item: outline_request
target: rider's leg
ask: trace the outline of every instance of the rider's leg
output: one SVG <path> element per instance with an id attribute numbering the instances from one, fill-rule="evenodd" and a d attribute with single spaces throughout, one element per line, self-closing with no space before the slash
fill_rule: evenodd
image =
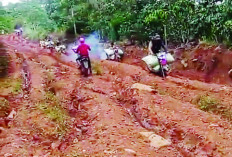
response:
<path id="1" fill-rule="evenodd" d="M 90 70 L 91 75 L 92 73 L 92 71 L 90 58 L 88 58 L 88 62 Z"/>

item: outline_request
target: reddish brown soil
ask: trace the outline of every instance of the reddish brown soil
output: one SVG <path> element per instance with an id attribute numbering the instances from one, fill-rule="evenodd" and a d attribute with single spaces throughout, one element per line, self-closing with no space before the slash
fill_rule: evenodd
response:
<path id="1" fill-rule="evenodd" d="M 189 78 L 194 79 L 200 80 L 205 82 L 209 82 L 232 85 L 232 79 L 228 74 L 229 70 L 232 69 L 232 64 L 231 60 L 232 56 L 232 51 L 222 47 L 223 46 L 211 46 L 203 44 L 201 44 L 196 47 L 185 48 L 183 49 L 179 49 L 175 51 L 177 55 L 178 60 L 173 64 L 173 70 L 171 75 L 175 76 L 176 75 L 184 76 Z M 185 57 L 186 62 L 188 65 L 185 69 L 180 63 Z M 196 60 L 197 58 L 197 61 L 193 61 L 194 59 Z"/>
<path id="2" fill-rule="evenodd" d="M 144 50 L 139 50 L 135 47 L 126 47 L 127 54 L 122 63 L 107 61 L 92 61 L 99 63 L 98 67 L 102 73 L 101 75 L 94 75 L 88 78 L 82 77 L 75 63 L 67 63 L 61 59 L 64 56 L 57 56 L 39 48 L 37 44 L 15 39 L 13 40 L 11 36 L 1 36 L 0 39 L 5 44 L 11 57 L 11 78 L 21 77 L 23 81 L 22 88 L 22 92 L 17 94 L 2 94 L 9 101 L 10 109 L 16 111 L 16 116 L 8 121 L 9 117 L 2 117 L 0 137 L 0 156 L 112 156 L 153 156 L 168 157 L 187 156 L 207 157 L 232 156 L 232 133 L 231 122 L 229 118 L 218 113 L 211 113 L 205 112 L 199 109 L 194 102 L 201 96 L 206 94 L 220 102 L 221 106 L 230 109 L 232 101 L 230 98 L 232 89 L 229 85 L 215 83 L 223 83 L 223 81 L 218 81 L 207 83 L 200 81 L 201 78 L 193 67 L 192 73 L 199 76 L 197 81 L 195 76 L 191 81 L 187 76 L 192 76 L 184 71 L 179 70 L 179 76 L 174 69 L 171 75 L 164 79 L 154 75 L 145 70 L 145 66 L 140 60 L 144 54 Z M 171 145 L 160 148 L 155 148 L 151 146 L 148 138 L 139 133 L 147 131 L 152 132 L 170 141 Z M 43 112 L 40 105 L 45 103 L 48 107 L 59 108 L 66 117 L 65 123 L 49 118 L 47 112 Z M 134 83 L 138 83 L 151 86 L 154 90 L 153 92 L 139 90 L 130 88 Z M 61 124 L 66 128 L 64 132 L 57 131 Z M 53 97 L 49 97 L 47 93 L 53 94 Z M 217 76 L 214 72 L 211 76 Z"/>

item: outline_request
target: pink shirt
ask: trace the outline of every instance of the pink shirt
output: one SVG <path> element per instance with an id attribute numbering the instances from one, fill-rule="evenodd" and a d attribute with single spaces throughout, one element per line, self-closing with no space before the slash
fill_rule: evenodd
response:
<path id="1" fill-rule="evenodd" d="M 76 52 L 80 54 L 82 56 L 89 56 L 89 55 L 88 51 L 91 50 L 89 45 L 82 43 L 84 44 L 79 45 Z"/>

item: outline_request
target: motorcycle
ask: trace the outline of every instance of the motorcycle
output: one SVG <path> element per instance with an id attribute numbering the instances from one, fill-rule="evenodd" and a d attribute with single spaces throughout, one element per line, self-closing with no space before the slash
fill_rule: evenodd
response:
<path id="1" fill-rule="evenodd" d="M 55 47 L 54 46 L 54 42 L 52 41 L 45 41 L 45 47 L 50 50 L 51 54 L 52 53 Z"/>
<path id="2" fill-rule="evenodd" d="M 55 49 L 58 53 L 62 53 L 65 54 L 66 49 L 65 45 L 58 45 L 60 46 L 56 46 Z"/>
<path id="3" fill-rule="evenodd" d="M 39 45 L 41 48 L 45 48 L 46 47 L 45 43 L 46 42 L 41 40 L 39 44 Z"/>
<path id="4" fill-rule="evenodd" d="M 86 77 L 90 75 L 92 73 L 91 68 L 89 64 L 90 60 L 89 62 L 89 57 L 83 57 L 79 56 L 76 60 L 77 64 L 78 64 L 82 74 Z"/>
<path id="5" fill-rule="evenodd" d="M 124 53 L 123 52 L 122 50 L 118 48 L 113 48 L 115 49 L 104 49 L 105 52 L 107 57 L 107 60 L 110 60 L 120 62 L 122 58 Z"/>
<path id="6" fill-rule="evenodd" d="M 156 55 L 158 59 L 159 65 L 160 65 L 159 70 L 157 73 L 159 75 L 163 77 L 164 79 L 166 77 L 169 70 L 169 67 L 166 56 L 166 52 L 161 52 Z"/>
<path id="7" fill-rule="evenodd" d="M 16 36 L 20 37 L 22 34 L 22 29 L 15 29 L 15 32 Z"/>
<path id="8" fill-rule="evenodd" d="M 52 50 L 56 47 L 54 47 L 54 42 L 52 41 L 40 41 L 40 45 L 39 43 L 40 47 L 49 49 L 52 53 L 54 51 Z"/>
<path id="9" fill-rule="evenodd" d="M 22 29 L 18 28 L 20 29 L 16 29 L 14 30 L 15 32 L 15 36 L 14 34 L 13 39 L 17 39 L 16 38 L 19 40 L 23 39 L 22 38 L 22 32 L 23 34 Z"/>
<path id="10" fill-rule="evenodd" d="M 16 37 L 17 35 L 19 37 L 21 33 L 21 31 L 17 29 L 18 30 L 15 30 Z"/>
<path id="11" fill-rule="evenodd" d="M 90 63 L 89 57 L 79 56 L 81 55 L 77 54 L 77 58 L 76 61 L 79 67 L 79 70 L 80 68 L 82 74 L 86 77 L 92 74 L 92 71 L 89 63 Z M 76 52 L 76 50 L 74 46 L 72 49 L 74 52 L 75 54 Z"/>
<path id="12" fill-rule="evenodd" d="M 169 72 L 170 68 L 169 67 L 169 63 L 173 62 L 174 60 L 174 59 L 171 54 L 161 51 L 162 52 L 160 52 L 155 55 L 150 55 L 143 58 L 142 60 L 147 64 L 147 69 L 148 67 L 149 71 L 154 73 L 164 78 L 166 77 L 168 72 Z"/>

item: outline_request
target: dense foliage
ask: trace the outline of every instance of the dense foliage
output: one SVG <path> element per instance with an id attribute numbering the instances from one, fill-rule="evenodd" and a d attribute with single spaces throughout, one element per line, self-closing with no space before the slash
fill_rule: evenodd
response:
<path id="1" fill-rule="evenodd" d="M 98 31 L 101 37 L 107 37 L 111 40 L 118 40 L 128 38 L 132 38 L 142 42 L 147 40 L 153 33 L 158 32 L 164 36 L 166 30 L 166 36 L 169 41 L 178 42 L 187 42 L 194 39 L 200 39 L 228 43 L 232 41 L 232 2 L 229 0 L 225 0 L 219 4 L 220 0 L 148 0 L 65 0 L 28 0 L 16 5 L 10 5 L 6 8 L 6 12 L 14 18 L 16 22 L 21 22 L 29 30 L 28 34 L 35 32 L 35 39 L 48 33 L 46 32 L 61 31 L 67 31 L 73 33 L 89 33 L 93 31 Z M 8 29 L 10 26 L 0 24 L 0 29 Z M 4 21 L 12 19 L 8 17 L 2 19 L 0 15 L 0 21 L 9 24 Z M 1 6 L 0 11 L 1 13 L 2 7 Z"/>

